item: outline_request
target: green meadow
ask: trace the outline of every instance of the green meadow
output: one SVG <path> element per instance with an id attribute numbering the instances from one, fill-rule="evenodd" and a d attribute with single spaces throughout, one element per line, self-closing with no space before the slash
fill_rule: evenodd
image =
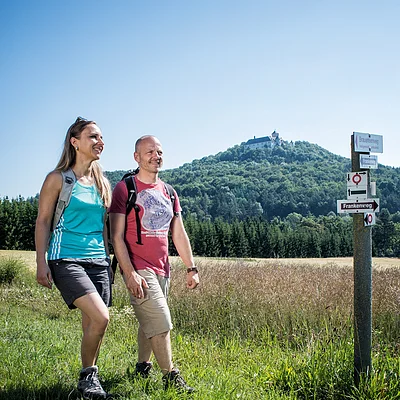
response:
<path id="1" fill-rule="evenodd" d="M 175 363 L 188 383 L 197 389 L 191 396 L 163 390 L 160 372 L 156 364 L 148 380 L 131 377 L 137 356 L 136 337 L 137 324 L 121 276 L 117 275 L 113 290 L 113 305 L 110 309 L 111 319 L 98 361 L 102 385 L 118 399 L 200 399 L 400 399 L 400 260 L 373 258 L 373 332 L 372 369 L 356 388 L 353 381 L 353 272 L 351 259 L 267 259 L 196 259 L 201 275 L 201 284 L 195 291 L 188 291 L 185 286 L 185 269 L 178 258 L 172 258 L 172 282 L 169 302 L 174 324 L 172 343 Z M 36 400 L 79 399 L 76 387 L 80 366 L 80 316 L 78 311 L 69 311 L 56 288 L 50 290 L 40 287 L 35 280 L 34 252 L 0 251 L 0 400 Z"/>

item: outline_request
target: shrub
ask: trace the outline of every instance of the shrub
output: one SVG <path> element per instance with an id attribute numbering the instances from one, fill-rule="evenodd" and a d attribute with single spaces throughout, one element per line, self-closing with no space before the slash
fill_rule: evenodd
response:
<path id="1" fill-rule="evenodd" d="M 0 259 L 0 284 L 11 284 L 14 280 L 26 266 L 21 260 L 17 259 L 9 258 Z"/>

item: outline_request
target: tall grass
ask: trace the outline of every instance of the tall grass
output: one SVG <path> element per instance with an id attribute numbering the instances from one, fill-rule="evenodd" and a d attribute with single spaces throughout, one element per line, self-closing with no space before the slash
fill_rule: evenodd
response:
<path id="1" fill-rule="evenodd" d="M 25 265 L 20 259 L 10 258 L 0 258 L 0 285 L 7 284 L 11 284 L 15 280 L 25 267 Z"/>
<path id="2" fill-rule="evenodd" d="M 201 284 L 195 291 L 185 289 L 186 272 L 182 264 L 174 258 L 172 273 L 170 304 L 174 326 L 172 341 L 175 363 L 181 370 L 186 380 L 198 390 L 190 397 L 197 399 L 400 399 L 399 324 L 400 269 L 394 268 L 373 271 L 373 371 L 356 389 L 353 384 L 353 336 L 352 323 L 353 269 L 332 264 L 324 267 L 300 264 L 286 265 L 284 260 L 277 262 L 254 260 L 197 260 L 201 274 Z M 79 350 L 81 333 L 79 311 L 68 311 L 57 290 L 48 290 L 37 285 L 32 272 L 22 268 L 20 277 L 10 285 L 0 285 L 0 399 L 77 399 L 75 388 L 80 367 Z M 117 276 L 114 288 L 114 306 L 110 309 L 111 319 L 98 362 L 104 386 L 121 399 L 177 399 L 185 398 L 173 391 L 164 392 L 160 377 L 160 372 L 156 364 L 149 381 L 133 379 L 130 375 L 137 358 L 136 333 L 137 325 L 121 277 Z"/>

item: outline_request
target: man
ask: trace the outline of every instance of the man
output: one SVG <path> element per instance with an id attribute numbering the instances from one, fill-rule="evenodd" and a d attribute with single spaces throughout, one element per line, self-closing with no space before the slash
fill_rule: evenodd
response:
<path id="1" fill-rule="evenodd" d="M 168 258 L 168 231 L 171 230 L 173 242 L 183 262 L 187 268 L 187 287 L 193 289 L 199 284 L 198 272 L 194 262 L 190 243 L 182 221 L 179 200 L 175 192 L 174 211 L 166 186 L 158 176 L 163 163 L 163 153 L 161 144 L 155 136 L 144 136 L 136 141 L 134 157 L 139 167 L 139 172 L 131 179 L 135 179 L 137 190 L 136 204 L 140 207 L 139 215 L 141 240 L 138 245 L 138 235 L 135 212 L 131 212 L 126 218 L 126 207 L 128 191 L 124 181 L 119 182 L 114 189 L 110 213 L 111 230 L 114 250 L 123 273 L 123 277 L 131 298 L 131 302 L 139 322 L 138 337 L 138 360 L 135 373 L 145 378 L 149 376 L 152 365 L 150 359 L 153 352 L 162 372 L 165 389 L 172 386 L 182 391 L 191 393 L 194 389 L 187 385 L 177 369 L 173 367 L 170 334 L 172 327 L 170 312 L 167 301 L 170 273 L 170 266 Z"/>

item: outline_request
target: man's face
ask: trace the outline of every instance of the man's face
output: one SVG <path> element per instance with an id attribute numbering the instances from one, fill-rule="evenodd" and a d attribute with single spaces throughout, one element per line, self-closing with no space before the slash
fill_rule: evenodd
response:
<path id="1" fill-rule="evenodd" d="M 134 153 L 134 157 L 140 168 L 142 170 L 152 173 L 158 173 L 161 168 L 163 164 L 163 158 L 162 160 L 163 151 L 160 143 L 157 138 L 153 137 L 149 137 L 141 141 L 139 145 L 138 151 Z"/>

